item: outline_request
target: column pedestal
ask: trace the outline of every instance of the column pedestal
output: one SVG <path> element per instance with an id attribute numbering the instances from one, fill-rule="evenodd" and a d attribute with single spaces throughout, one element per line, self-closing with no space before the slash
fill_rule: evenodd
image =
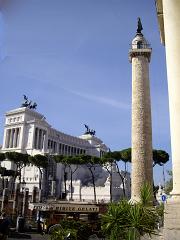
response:
<path id="1" fill-rule="evenodd" d="M 165 206 L 164 225 L 163 236 L 164 234 L 164 240 L 179 240 L 180 238 L 180 196 L 178 196 L 169 201 L 168 202 Z"/>

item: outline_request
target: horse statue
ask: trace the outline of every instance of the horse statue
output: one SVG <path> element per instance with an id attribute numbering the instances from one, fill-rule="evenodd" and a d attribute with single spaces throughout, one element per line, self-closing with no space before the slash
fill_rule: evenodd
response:
<path id="1" fill-rule="evenodd" d="M 25 95 L 23 95 L 24 100 L 22 104 L 21 103 L 21 107 L 26 107 L 30 109 L 36 109 L 37 108 L 37 104 L 35 101 L 34 103 L 30 100 L 27 99 L 29 98 Z"/>
<path id="2" fill-rule="evenodd" d="M 88 125 L 84 124 L 84 125 L 86 129 L 86 130 L 85 134 L 89 134 L 93 136 L 95 136 L 96 132 L 94 129 L 90 129 Z"/>

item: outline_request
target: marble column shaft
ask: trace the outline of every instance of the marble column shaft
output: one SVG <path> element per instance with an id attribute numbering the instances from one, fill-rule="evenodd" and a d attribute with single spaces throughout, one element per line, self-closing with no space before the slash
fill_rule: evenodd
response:
<path id="1" fill-rule="evenodd" d="M 139 201 L 140 199 L 140 192 L 142 187 L 144 183 L 148 183 L 152 185 L 152 137 L 151 114 L 150 92 L 149 81 L 149 59 L 142 54 L 132 57 L 132 197 L 131 195 L 132 200 Z"/>
<path id="2" fill-rule="evenodd" d="M 172 195 L 179 198 L 180 203 L 180 148 L 179 144 L 180 132 L 180 0 L 163 0 L 164 25 L 165 37 L 166 55 L 167 69 L 168 83 L 169 103 L 170 119 L 171 141 L 172 160 L 173 180 L 173 190 Z"/>

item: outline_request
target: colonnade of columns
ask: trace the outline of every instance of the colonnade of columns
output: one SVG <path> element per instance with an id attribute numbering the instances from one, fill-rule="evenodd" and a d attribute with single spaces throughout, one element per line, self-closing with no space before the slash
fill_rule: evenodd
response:
<path id="1" fill-rule="evenodd" d="M 46 131 L 42 129 L 36 127 L 35 130 L 34 144 L 34 148 L 37 149 L 42 149 L 44 148 L 45 140 Z"/>
<path id="2" fill-rule="evenodd" d="M 64 155 L 72 155 L 85 154 L 86 150 L 84 149 L 73 146 L 68 145 L 61 143 L 59 143 L 49 139 L 48 142 L 48 149 L 49 149 L 53 152 L 51 153 L 56 153 Z"/>
<path id="3" fill-rule="evenodd" d="M 53 150 L 52 151 L 52 153 L 56 153 L 64 155 L 72 155 L 85 154 L 86 150 L 84 149 L 73 146 L 68 145 L 54 141 L 49 139 L 48 141 L 47 148 Z M 16 148 L 20 147 L 19 145 L 21 129 L 19 126 L 19 128 L 15 128 L 7 129 L 6 131 L 5 148 Z M 36 127 L 35 130 L 33 144 L 33 148 L 36 149 L 41 150 L 46 148 L 45 146 L 46 144 L 46 135 L 47 137 L 46 131 L 40 128 Z"/>
<path id="4" fill-rule="evenodd" d="M 83 149 L 78 148 L 76 147 L 65 145 L 61 143 L 59 145 L 59 154 L 72 155 L 85 154 L 85 150 Z"/>
<path id="5" fill-rule="evenodd" d="M 17 148 L 19 145 L 20 129 L 21 128 L 10 128 L 12 129 L 7 129 L 6 131 L 6 135 L 5 148 Z"/>

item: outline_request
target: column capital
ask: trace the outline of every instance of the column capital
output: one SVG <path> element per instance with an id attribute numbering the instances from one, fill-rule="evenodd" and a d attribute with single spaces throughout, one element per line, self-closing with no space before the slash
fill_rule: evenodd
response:
<path id="1" fill-rule="evenodd" d="M 129 61 L 132 62 L 132 58 L 140 56 L 143 56 L 148 59 L 148 61 L 149 63 L 151 59 L 151 55 L 152 49 L 150 48 L 148 49 L 130 49 L 129 52 Z"/>

